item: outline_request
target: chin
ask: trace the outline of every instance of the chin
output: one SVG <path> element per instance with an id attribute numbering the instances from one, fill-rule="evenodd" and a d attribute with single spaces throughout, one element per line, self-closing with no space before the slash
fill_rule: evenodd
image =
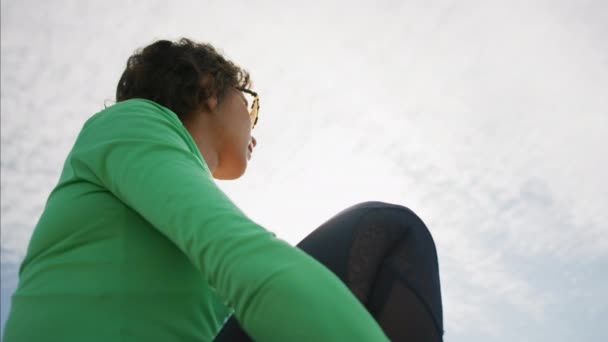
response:
<path id="1" fill-rule="evenodd" d="M 230 165 L 233 167 L 224 168 L 226 167 L 218 167 L 213 173 L 213 178 L 220 180 L 234 180 L 239 178 L 244 175 L 247 168 L 247 159 L 237 165 Z"/>

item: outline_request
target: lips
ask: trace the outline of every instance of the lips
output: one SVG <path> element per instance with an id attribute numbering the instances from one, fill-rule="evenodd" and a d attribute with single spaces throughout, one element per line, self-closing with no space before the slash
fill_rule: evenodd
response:
<path id="1" fill-rule="evenodd" d="M 252 154 L 253 148 L 251 144 L 249 144 L 248 147 L 247 160 L 250 160 L 252 158 Z"/>

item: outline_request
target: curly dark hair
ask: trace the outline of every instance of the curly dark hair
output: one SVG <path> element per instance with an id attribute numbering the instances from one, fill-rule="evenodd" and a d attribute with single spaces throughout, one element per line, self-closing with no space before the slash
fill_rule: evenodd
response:
<path id="1" fill-rule="evenodd" d="M 198 43 L 186 38 L 182 38 L 176 42 L 165 40 L 159 40 L 137 51 L 128 59 L 126 67 L 118 83 L 116 91 L 116 102 L 123 101 L 134 98 L 143 98 L 153 101 L 170 109 L 178 115 L 182 120 L 192 113 L 203 108 L 207 109 L 206 100 L 215 95 L 220 104 L 230 87 L 238 87 L 249 88 L 251 84 L 249 73 L 225 58 L 210 44 Z"/>

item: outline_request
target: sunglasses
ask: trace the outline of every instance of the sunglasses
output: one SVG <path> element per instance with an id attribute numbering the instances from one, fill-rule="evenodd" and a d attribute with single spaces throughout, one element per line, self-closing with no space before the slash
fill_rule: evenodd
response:
<path id="1" fill-rule="evenodd" d="M 257 93 L 248 89 L 241 87 L 237 87 L 237 89 L 253 97 L 253 100 L 249 102 L 251 102 L 251 107 L 249 113 L 252 124 L 252 130 L 256 125 L 258 121 L 259 105 L 259 97 Z"/>

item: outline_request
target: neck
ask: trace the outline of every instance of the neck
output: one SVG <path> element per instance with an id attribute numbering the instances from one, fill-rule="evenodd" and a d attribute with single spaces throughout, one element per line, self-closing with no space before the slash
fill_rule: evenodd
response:
<path id="1" fill-rule="evenodd" d="M 202 155 L 204 160 L 210 171 L 213 175 L 218 164 L 218 154 L 216 150 L 211 147 L 205 141 L 201 142 L 195 139 L 198 148 Z"/>
<path id="2" fill-rule="evenodd" d="M 212 174 L 213 174 L 218 164 L 218 153 L 214 141 L 214 136 L 213 132 L 210 128 L 212 123 L 208 122 L 204 122 L 205 115 L 192 115 L 193 118 L 184 122 L 184 125 L 192 137 L 205 161 L 205 162 Z"/>

